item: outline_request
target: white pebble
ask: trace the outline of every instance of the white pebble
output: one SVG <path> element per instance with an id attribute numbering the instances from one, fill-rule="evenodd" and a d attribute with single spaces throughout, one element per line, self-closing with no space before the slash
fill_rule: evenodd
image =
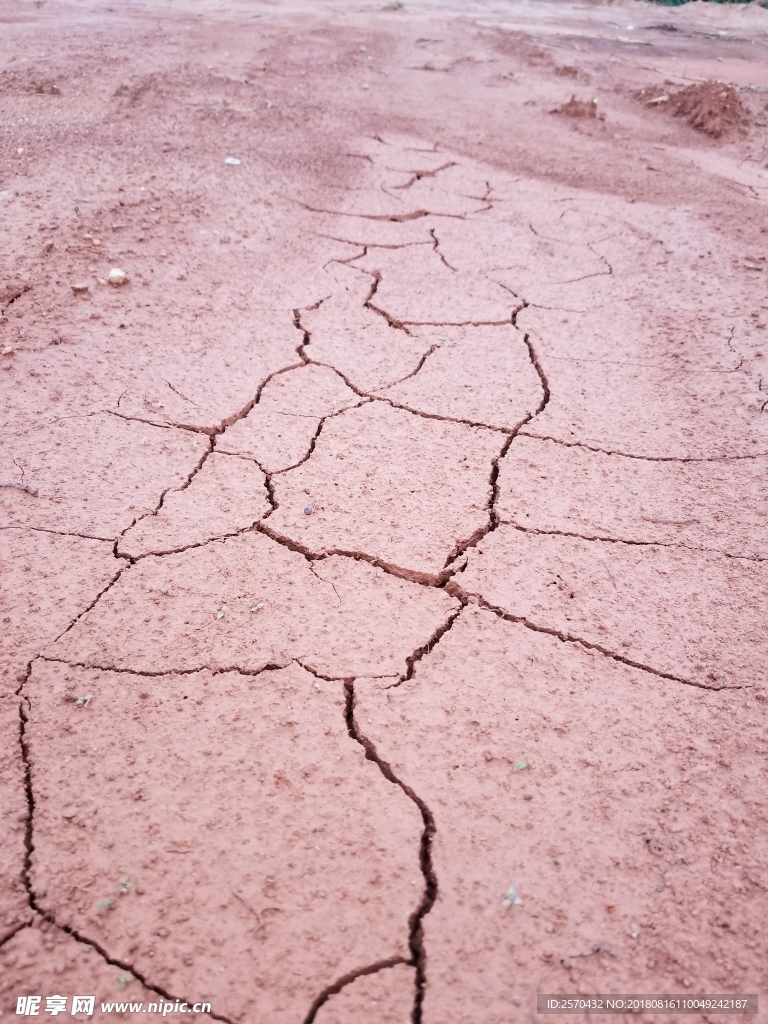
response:
<path id="1" fill-rule="evenodd" d="M 127 283 L 129 279 L 126 272 L 119 268 L 112 268 L 109 273 L 108 278 L 109 285 L 110 284 L 117 287 Z"/>

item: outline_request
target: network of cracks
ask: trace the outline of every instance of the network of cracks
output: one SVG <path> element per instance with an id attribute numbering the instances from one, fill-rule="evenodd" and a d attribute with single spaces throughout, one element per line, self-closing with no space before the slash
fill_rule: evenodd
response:
<path id="1" fill-rule="evenodd" d="M 189 700 L 202 718 L 185 726 L 199 745 L 214 716 L 227 715 L 228 728 L 284 729 L 270 694 L 290 713 L 316 722 L 315 748 L 326 742 L 346 771 L 378 772 L 376 798 L 386 802 L 390 786 L 411 806 L 392 843 L 418 838 L 418 886 L 411 881 L 395 914 L 407 907 L 403 952 L 346 970 L 321 990 L 302 1013 L 305 1024 L 323 1020 L 322 1009 L 349 986 L 376 975 L 407 969 L 414 988 L 412 1021 L 423 1021 L 428 955 L 424 924 L 439 895 L 440 879 L 432 854 L 441 816 L 366 730 L 372 694 L 390 703 L 417 678 L 421 666 L 460 634 L 464 645 L 501 623 L 511 644 L 527 630 L 537 643 L 556 644 L 667 684 L 711 695 L 756 687 L 755 669 L 692 633 L 660 652 L 636 629 L 637 598 L 673 573 L 698 597 L 702 582 L 732 568 L 733 607 L 765 577 L 759 548 L 738 547 L 702 505 L 700 473 L 723 464 L 740 468 L 747 492 L 767 457 L 739 444 L 712 454 L 663 449 L 655 435 L 631 448 L 559 430 L 557 416 L 550 416 L 571 337 L 542 347 L 547 314 L 568 312 L 576 291 L 587 306 L 595 278 L 605 300 L 618 272 L 592 240 L 581 247 L 587 273 L 555 280 L 530 299 L 527 272 L 489 265 L 482 276 L 462 269 L 462 227 L 515 204 L 514 194 L 495 204 L 492 184 L 467 194 L 469 172 L 456 157 L 399 148 L 397 157 L 412 169 L 387 180 L 387 146 L 375 144 L 367 158 L 391 188 L 416 198 L 407 211 L 347 212 L 304 207 L 322 217 L 361 223 L 359 249 L 327 264 L 330 294 L 290 313 L 297 340 L 294 360 L 266 375 L 248 404 L 215 426 L 166 422 L 163 429 L 197 434 L 202 448 L 182 485 L 164 489 L 156 506 L 113 538 L 111 575 L 48 647 L 29 661 L 16 690 L 27 805 L 23 882 L 31 913 L 49 928 L 57 928 L 168 1002 L 197 996 L 157 985 L 146 965 L 112 952 L 48 899 L 35 874 L 38 821 L 58 776 L 35 769 L 35 742 L 66 752 L 63 717 L 74 709 L 97 713 L 112 686 L 113 713 L 138 714 L 160 684 L 170 705 Z M 698 509 L 683 513 L 622 511 L 637 482 L 670 473 Z M 546 522 L 531 513 L 543 498 L 591 489 L 604 501 L 592 524 L 564 506 Z M 326 825 L 342 832 L 367 814 L 366 802 L 346 792 L 346 778 L 337 784 L 344 813 L 329 810 Z M 398 287 L 420 276 L 436 295 L 398 302 Z M 264 915 L 236 893 L 260 943 L 270 931 Z M 528 224 L 534 245 L 573 246 L 582 223 L 554 241 Z M 90 717 L 102 743 L 120 743 L 108 721 Z M 157 723 L 147 726 L 148 742 L 171 743 Z M 428 207 L 446 177 L 442 213 Z M 165 814 L 155 791 L 137 797 Z M 44 692 L 55 693 L 58 711 L 44 710 Z M 2 939 L 5 944 L 31 925 L 31 917 Z M 229 814 L 246 795 L 235 784 Z M 412 847 L 395 868 L 405 878 Z M 581 611 L 578 599 L 594 588 L 595 595 Z M 177 748 L 178 767 L 196 770 Z M 391 240 L 399 226 L 409 232 L 407 241 Z M 425 238 L 410 240 L 423 220 Z M 375 241 L 381 223 L 388 241 Z"/>

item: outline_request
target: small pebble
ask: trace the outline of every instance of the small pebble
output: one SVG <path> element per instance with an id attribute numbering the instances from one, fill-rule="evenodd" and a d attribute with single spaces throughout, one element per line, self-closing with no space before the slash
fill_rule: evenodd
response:
<path id="1" fill-rule="evenodd" d="M 503 902 L 503 906 L 522 905 L 522 902 L 515 887 L 510 887 Z"/>
<path id="2" fill-rule="evenodd" d="M 128 275 L 124 270 L 115 267 L 111 269 L 107 278 L 108 283 L 116 287 L 122 286 L 129 281 Z"/>
<path id="3" fill-rule="evenodd" d="M 2 355 L 7 356 L 13 354 L 14 350 L 12 346 L 6 346 L 2 351 Z"/>
<path id="4" fill-rule="evenodd" d="M 306 506 L 304 509 L 304 514 L 307 515 L 311 515 L 314 509 L 310 506 Z"/>
<path id="5" fill-rule="evenodd" d="M 90 286 L 87 282 L 76 282 L 71 285 L 72 290 L 75 295 L 87 294 Z"/>
<path id="6" fill-rule="evenodd" d="M 231 156 L 227 156 L 224 161 L 225 164 L 231 166 L 238 166 L 241 164 L 241 160 L 235 157 Z"/>

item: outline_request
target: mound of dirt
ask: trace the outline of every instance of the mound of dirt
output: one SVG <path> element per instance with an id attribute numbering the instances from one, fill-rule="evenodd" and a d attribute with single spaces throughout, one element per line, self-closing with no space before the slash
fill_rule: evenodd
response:
<path id="1" fill-rule="evenodd" d="M 669 98 L 668 106 L 671 111 L 678 116 L 684 117 L 692 127 L 714 138 L 719 138 L 730 132 L 746 128 L 749 118 L 737 92 L 733 86 L 713 80 L 687 86 Z"/>
<path id="2" fill-rule="evenodd" d="M 552 113 L 562 114 L 571 117 L 576 118 L 603 119 L 604 115 L 598 114 L 597 101 L 593 99 L 589 101 L 578 100 L 573 94 L 569 101 L 554 109 Z"/>

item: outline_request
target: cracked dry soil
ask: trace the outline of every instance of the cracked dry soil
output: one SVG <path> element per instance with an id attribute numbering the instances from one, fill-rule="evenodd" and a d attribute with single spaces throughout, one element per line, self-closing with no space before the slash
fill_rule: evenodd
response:
<path id="1" fill-rule="evenodd" d="M 211 1002 L 211 1013 L 171 1015 L 253 1024 L 529 1024 L 538 992 L 757 993 L 767 1001 L 765 720 L 768 599 L 767 171 L 759 102 L 768 87 L 768 11 L 638 10 L 639 4 L 364 4 L 130 4 L 40 0 L 4 9 L 0 56 L 2 263 L 0 267 L 0 516 L 0 1014 L 14 1015 L 18 995 L 95 993 L 97 1021 L 103 1000 Z M 636 94 L 693 77 L 732 80 L 752 117 L 746 132 L 714 141 Z M 605 117 L 550 117 L 574 95 Z M 121 288 L 105 284 L 115 265 L 130 277 Z"/>

